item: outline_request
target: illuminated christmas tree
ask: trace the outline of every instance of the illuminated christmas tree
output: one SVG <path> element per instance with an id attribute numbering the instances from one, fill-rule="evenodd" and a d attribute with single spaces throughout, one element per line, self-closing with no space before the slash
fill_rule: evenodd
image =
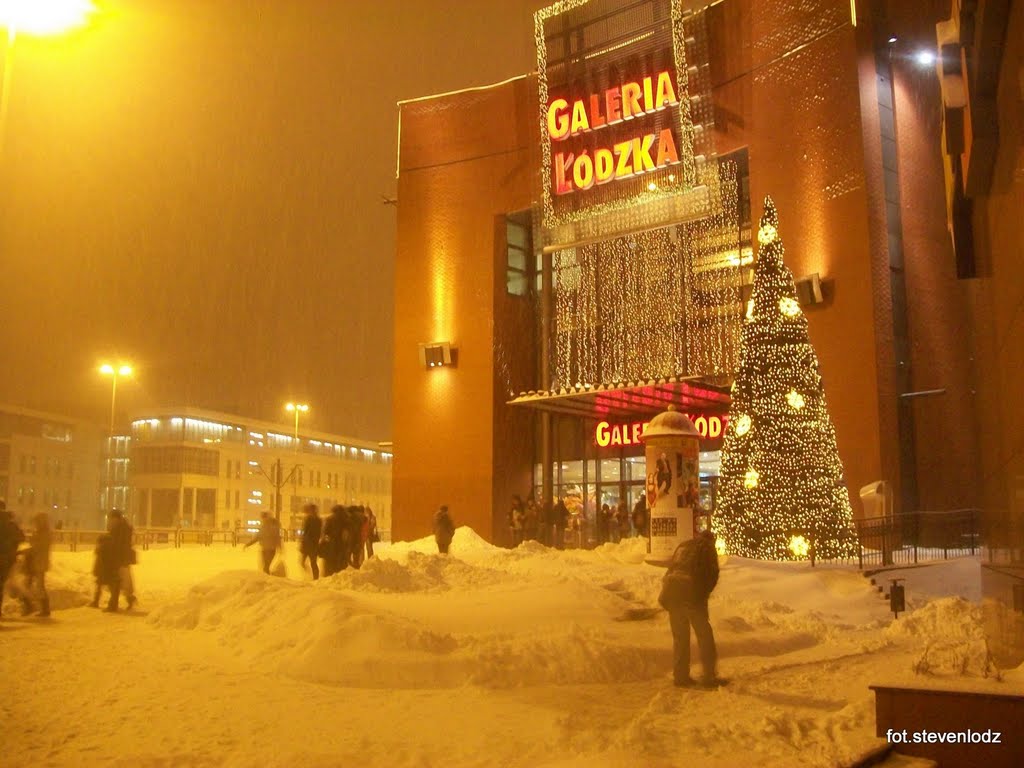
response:
<path id="1" fill-rule="evenodd" d="M 856 550 L 850 531 L 852 513 L 833 427 L 827 409 L 817 356 L 809 340 L 807 321 L 798 304 L 793 276 L 783 262 L 784 247 L 779 236 L 776 209 L 767 197 L 758 233 L 759 252 L 754 274 L 753 290 L 742 332 L 739 370 L 733 387 L 729 421 L 724 440 L 714 528 L 728 553 L 768 560 L 806 559 L 810 545 L 814 547 L 816 557 L 827 559 L 855 556 Z"/>

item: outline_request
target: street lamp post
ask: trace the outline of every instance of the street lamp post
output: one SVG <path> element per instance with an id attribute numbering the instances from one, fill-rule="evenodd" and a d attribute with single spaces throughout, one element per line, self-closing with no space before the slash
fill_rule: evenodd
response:
<path id="1" fill-rule="evenodd" d="M 294 403 L 290 402 L 285 405 L 286 410 L 294 413 L 294 448 L 297 453 L 299 449 L 298 429 L 299 421 L 299 414 L 308 412 L 309 408 L 309 405 L 304 403 Z"/>
<path id="2" fill-rule="evenodd" d="M 113 438 L 114 434 L 115 410 L 117 383 L 119 377 L 126 377 L 132 375 L 132 366 L 125 364 L 121 364 L 117 366 L 107 363 L 100 365 L 100 372 L 104 375 L 110 376 L 112 380 L 111 405 L 110 416 L 109 438 Z"/>
<path id="3" fill-rule="evenodd" d="M 305 403 L 300 403 L 288 402 L 285 406 L 286 410 L 294 414 L 294 449 L 297 454 L 299 451 L 299 439 L 298 435 L 299 417 L 300 413 L 307 413 L 309 410 L 309 405 Z M 293 486 L 293 505 L 294 499 L 298 494 L 297 490 L 298 474 L 301 465 L 297 463 L 292 468 L 289 478 L 292 482 Z M 278 489 L 277 506 L 279 511 L 281 506 L 280 491 L 280 485 Z M 278 471 L 279 477 L 281 472 L 280 463 L 278 459 Z"/>

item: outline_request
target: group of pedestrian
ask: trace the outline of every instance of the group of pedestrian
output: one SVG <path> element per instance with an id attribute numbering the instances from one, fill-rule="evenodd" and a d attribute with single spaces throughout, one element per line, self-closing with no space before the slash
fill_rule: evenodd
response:
<path id="1" fill-rule="evenodd" d="M 303 507 L 304 518 L 299 538 L 300 568 L 308 568 L 314 580 L 318 580 L 321 574 L 329 576 L 351 567 L 359 569 L 367 558 L 373 557 L 373 545 L 380 540 L 375 515 L 370 507 L 334 505 L 325 520 L 320 517 L 318 505 L 310 503 Z M 259 531 L 245 546 L 260 544 L 264 572 L 269 574 L 274 557 L 281 551 L 281 530 L 278 521 L 268 513 L 264 513 Z M 321 572 L 320 559 L 324 564 Z"/>
<path id="2" fill-rule="evenodd" d="M 0 613 L 2 613 L 2 601 L 8 585 L 8 578 L 13 576 L 10 586 L 12 591 L 18 598 L 22 607 L 22 615 L 29 615 L 35 612 L 42 617 L 50 616 L 50 604 L 45 582 L 45 575 L 50 566 L 50 553 L 52 538 L 48 514 L 44 512 L 37 513 L 33 518 L 33 528 L 27 539 L 3 501 L 0 501 Z"/>
<path id="3" fill-rule="evenodd" d="M 556 547 L 560 549 L 564 547 L 565 535 L 571 519 L 575 519 L 562 498 L 558 498 L 555 504 L 542 506 L 538 505 L 531 494 L 525 502 L 518 494 L 513 496 L 507 517 L 512 546 L 515 547 L 524 541 L 537 541 L 548 546 Z"/>
<path id="4" fill-rule="evenodd" d="M 94 553 L 93 574 L 95 578 L 94 595 L 89 607 L 99 608 L 103 588 L 108 588 L 110 595 L 107 604 L 103 611 L 108 612 L 118 612 L 121 593 L 125 595 L 127 606 L 130 610 L 137 602 L 131 568 L 137 561 L 137 555 L 133 545 L 134 529 L 119 509 L 113 509 L 108 515 L 107 532 L 98 537 Z"/>
<path id="5" fill-rule="evenodd" d="M 624 500 L 620 502 L 613 508 L 608 504 L 603 504 L 597 515 L 596 526 L 597 544 L 616 543 L 631 536 L 640 537 L 647 537 L 649 533 L 649 516 L 647 506 L 646 495 L 642 493 L 630 512 Z"/>

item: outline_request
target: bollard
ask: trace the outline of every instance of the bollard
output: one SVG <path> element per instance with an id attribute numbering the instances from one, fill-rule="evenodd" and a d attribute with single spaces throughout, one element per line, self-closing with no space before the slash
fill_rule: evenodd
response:
<path id="1" fill-rule="evenodd" d="M 905 595 L 904 586 L 899 583 L 905 580 L 901 578 L 891 579 L 890 594 L 890 608 L 894 614 L 894 618 L 898 618 L 899 612 L 906 610 L 905 605 Z"/>

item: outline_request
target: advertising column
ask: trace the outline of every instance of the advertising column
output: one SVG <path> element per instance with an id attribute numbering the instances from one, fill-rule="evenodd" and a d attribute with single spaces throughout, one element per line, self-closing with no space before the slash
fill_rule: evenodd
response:
<path id="1" fill-rule="evenodd" d="M 670 405 L 667 411 L 657 416 L 649 422 L 641 438 L 645 444 L 647 495 L 650 524 L 650 535 L 647 561 L 651 563 L 666 563 L 679 544 L 694 536 L 694 520 L 699 501 L 699 446 L 700 434 L 686 415 L 677 411 L 674 405 Z"/>

